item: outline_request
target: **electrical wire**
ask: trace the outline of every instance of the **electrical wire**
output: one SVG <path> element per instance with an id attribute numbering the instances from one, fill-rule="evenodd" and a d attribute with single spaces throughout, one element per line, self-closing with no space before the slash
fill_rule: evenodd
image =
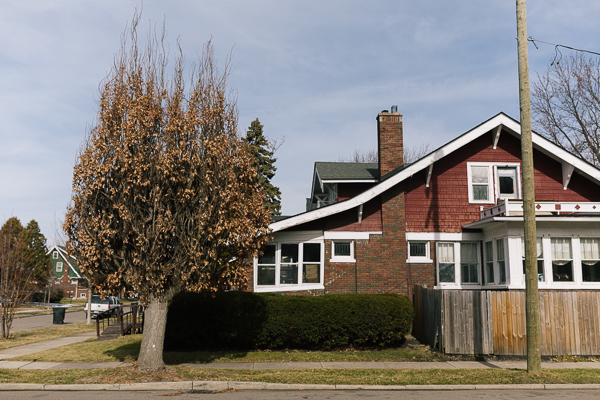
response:
<path id="1" fill-rule="evenodd" d="M 600 53 L 592 51 L 581 49 L 559 44 L 556 44 L 540 40 L 535 39 L 531 35 L 528 39 L 528 41 L 532 42 L 537 49 L 539 49 L 536 42 L 538 42 L 555 46 L 555 56 L 551 64 L 552 66 L 555 62 L 558 64 L 562 58 L 562 53 L 559 48 L 560 47 L 576 51 L 588 53 L 600 56 Z M 558 62 L 557 60 L 558 57 Z"/>

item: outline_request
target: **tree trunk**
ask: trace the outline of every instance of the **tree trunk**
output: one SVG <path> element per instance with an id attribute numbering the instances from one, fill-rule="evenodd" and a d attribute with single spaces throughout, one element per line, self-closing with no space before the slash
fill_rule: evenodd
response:
<path id="1" fill-rule="evenodd" d="M 138 368 L 141 370 L 159 370 L 164 369 L 163 352 L 168 306 L 177 291 L 171 290 L 166 294 L 161 296 L 150 295 L 148 304 L 144 312 L 144 328 L 140 351 L 138 359 Z"/>

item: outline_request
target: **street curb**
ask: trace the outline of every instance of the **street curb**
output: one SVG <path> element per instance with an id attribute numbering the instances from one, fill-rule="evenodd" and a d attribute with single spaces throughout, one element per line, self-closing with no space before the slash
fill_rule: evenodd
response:
<path id="1" fill-rule="evenodd" d="M 157 382 L 122 384 L 60 384 L 56 385 L 46 384 L 11 383 L 0 383 L 0 392 L 5 391 L 207 391 L 236 390 L 368 390 L 436 390 L 440 391 L 457 390 L 531 390 L 600 389 L 600 384 L 509 384 L 487 385 L 362 385 L 342 384 L 338 385 L 326 384 L 293 384 L 258 382 L 236 381 L 183 381 L 179 382 Z"/>

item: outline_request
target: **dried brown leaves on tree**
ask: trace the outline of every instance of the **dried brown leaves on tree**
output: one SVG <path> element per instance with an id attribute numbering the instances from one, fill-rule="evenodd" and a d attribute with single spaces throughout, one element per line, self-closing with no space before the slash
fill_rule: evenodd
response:
<path id="1" fill-rule="evenodd" d="M 74 171 L 72 207 L 68 211 L 64 226 L 69 236 L 68 250 L 77 256 L 79 267 L 93 277 L 98 289 L 115 293 L 120 287 L 139 294 L 143 302 L 148 303 L 144 336 L 139 362 L 141 368 L 156 369 L 162 367 L 162 343 L 167 305 L 175 294 L 183 290 L 194 291 L 245 287 L 253 255 L 267 240 L 269 216 L 262 203 L 264 198 L 258 182 L 253 160 L 246 151 L 238 135 L 236 102 L 227 92 L 228 63 L 223 72 L 218 72 L 211 42 L 206 45 L 190 80 L 185 80 L 183 56 L 179 48 L 172 76 L 167 76 L 163 39 L 151 35 L 144 51 L 138 49 L 136 31 L 139 17 L 135 17 L 129 34 L 130 44 L 124 40 L 112 71 L 100 88 L 99 116 L 80 152 Z M 142 362 L 147 336 L 153 341 L 151 349 L 160 350 L 160 361 Z M 157 338 L 149 330 L 159 329 Z"/>
<path id="2" fill-rule="evenodd" d="M 536 124 L 535 128 L 549 139 L 596 166 L 600 165 L 600 58 L 587 58 L 582 55 L 576 55 L 552 64 L 544 74 L 538 74 L 538 80 L 533 84 L 532 99 L 533 118 Z"/>

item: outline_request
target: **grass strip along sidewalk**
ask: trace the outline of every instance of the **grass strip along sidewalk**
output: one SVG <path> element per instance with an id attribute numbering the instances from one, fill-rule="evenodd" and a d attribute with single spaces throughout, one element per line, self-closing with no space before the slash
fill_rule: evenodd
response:
<path id="1" fill-rule="evenodd" d="M 531 375 L 522 370 L 484 369 L 333 369 L 237 370 L 202 368 L 202 363 L 221 362 L 269 362 L 302 361 L 307 362 L 332 361 L 448 361 L 450 357 L 432 351 L 423 346 L 416 348 L 378 350 L 317 352 L 301 351 L 203 352 L 165 352 L 164 361 L 171 364 L 184 363 L 198 363 L 198 367 L 170 366 L 163 371 L 155 372 L 140 371 L 133 367 L 87 370 L 71 370 L 67 373 L 63 370 L 18 370 L 0 369 L 0 383 L 88 384 L 103 383 L 168 382 L 199 380 L 240 381 L 257 382 L 312 384 L 404 385 L 443 384 L 471 384 L 600 383 L 600 370 L 589 369 L 544 370 L 540 375 Z M 12 359 L 19 360 L 61 362 L 93 362 L 118 361 L 135 362 L 139 351 L 141 335 L 123 337 L 115 340 L 98 342 L 92 340 Z"/>
<path id="2" fill-rule="evenodd" d="M 67 373 L 63 370 L 16 370 L 0 369 L 0 382 L 5 383 L 85 384 L 108 384 L 154 382 L 172 382 L 198 380 L 237 381 L 281 383 L 316 384 L 394 385 L 510 384 L 555 384 L 560 383 L 569 384 L 600 383 L 600 372 L 596 370 L 545 370 L 539 375 L 529 375 L 525 370 L 473 369 L 456 369 L 426 370 L 404 369 L 393 370 L 371 369 L 267 370 L 232 370 L 206 369 L 175 366 L 169 366 L 163 371 L 155 372 L 139 371 L 135 367 L 89 370 L 71 370 Z"/>

